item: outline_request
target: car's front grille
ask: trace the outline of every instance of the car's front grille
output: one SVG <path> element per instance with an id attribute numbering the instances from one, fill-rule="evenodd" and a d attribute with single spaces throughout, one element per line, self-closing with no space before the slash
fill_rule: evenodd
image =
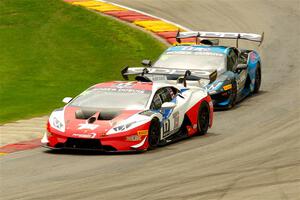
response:
<path id="1" fill-rule="evenodd" d="M 64 143 L 57 143 L 55 146 L 55 148 L 62 149 L 71 149 L 86 150 L 99 151 L 97 150 L 108 152 L 112 152 L 117 151 L 117 149 L 111 146 L 107 145 L 102 145 L 99 139 L 86 139 L 72 138 L 68 138 L 66 142 Z"/>
<path id="2" fill-rule="evenodd" d="M 64 145 L 65 148 L 83 149 L 102 149 L 102 147 L 101 143 L 99 139 L 84 139 L 72 138 L 68 138 L 65 144 Z"/>
<path id="3" fill-rule="evenodd" d="M 220 93 L 211 95 L 211 97 L 215 103 L 220 103 L 227 100 L 230 96 L 230 94 L 226 92 L 224 92 Z"/>

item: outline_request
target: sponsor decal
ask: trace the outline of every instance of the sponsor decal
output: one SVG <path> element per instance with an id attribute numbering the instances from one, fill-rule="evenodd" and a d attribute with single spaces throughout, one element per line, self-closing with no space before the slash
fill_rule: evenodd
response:
<path id="1" fill-rule="evenodd" d="M 179 112 L 178 111 L 174 113 L 173 112 L 174 125 L 174 129 L 178 128 L 179 126 Z"/>
<path id="2" fill-rule="evenodd" d="M 228 85 L 223 86 L 223 89 L 226 91 L 232 89 L 232 84 L 228 84 Z"/>
<path id="3" fill-rule="evenodd" d="M 180 74 L 185 74 L 186 70 L 184 69 L 176 69 L 158 68 L 147 68 L 149 72 L 149 74 L 168 74 L 170 75 L 175 74 L 173 75 Z M 196 70 L 192 70 L 192 74 L 196 76 L 208 76 L 212 73 L 208 71 Z M 143 68 L 137 67 L 133 67 L 128 69 L 128 73 L 142 73 Z M 114 89 L 116 89 L 115 87 Z"/>
<path id="4" fill-rule="evenodd" d="M 151 75 L 147 75 L 148 78 L 154 82 L 157 81 L 166 81 L 167 79 L 168 78 L 164 75 L 153 75 L 149 74 Z"/>
<path id="5" fill-rule="evenodd" d="M 148 92 L 148 91 L 136 89 L 128 88 L 125 87 L 121 88 L 111 88 L 107 87 L 109 88 L 96 88 L 92 90 L 94 90 L 108 92 L 117 92 L 122 93 L 120 92 L 127 93 L 134 93 L 143 94 Z"/>
<path id="6" fill-rule="evenodd" d="M 192 51 L 205 52 L 209 52 L 212 50 L 209 48 L 199 48 L 191 46 L 185 46 L 181 48 L 181 50 L 186 51 Z"/>
<path id="7" fill-rule="evenodd" d="M 197 50 L 199 49 L 196 49 L 192 51 L 172 51 L 165 53 L 168 55 L 196 55 L 211 56 L 216 56 L 221 57 L 224 55 L 222 54 L 213 52 L 199 51 Z"/>
<path id="8" fill-rule="evenodd" d="M 95 138 L 96 137 L 96 133 L 82 134 L 78 133 L 74 133 L 73 136 L 83 138 Z"/>
<path id="9" fill-rule="evenodd" d="M 202 38 L 227 38 L 238 39 L 236 38 L 246 39 L 254 41 L 256 41 L 260 42 L 262 38 L 262 36 L 257 34 L 249 33 L 240 33 L 222 32 L 204 32 L 200 31 L 202 32 L 184 32 L 179 34 L 182 36 L 187 36 L 194 37 L 199 35 L 199 33 Z"/>
<path id="10" fill-rule="evenodd" d="M 137 131 L 137 135 L 139 136 L 143 136 L 148 135 L 148 130 L 139 130 L 141 131 Z"/>
<path id="11" fill-rule="evenodd" d="M 117 88 L 129 88 L 133 87 L 133 83 L 131 82 L 125 82 L 121 83 L 118 83 L 114 86 Z"/>
<path id="12" fill-rule="evenodd" d="M 79 124 L 79 126 L 78 130 L 89 129 L 90 130 L 94 130 L 100 126 L 95 124 L 91 124 L 85 123 L 87 124 Z"/>

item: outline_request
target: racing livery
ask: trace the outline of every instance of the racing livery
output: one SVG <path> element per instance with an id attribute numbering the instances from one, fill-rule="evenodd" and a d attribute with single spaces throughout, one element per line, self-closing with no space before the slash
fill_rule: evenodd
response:
<path id="1" fill-rule="evenodd" d="M 234 106 L 236 102 L 240 101 L 250 94 L 258 92 L 261 84 L 261 58 L 257 51 L 242 49 L 236 47 L 222 46 L 216 45 L 216 40 L 210 40 L 206 38 L 237 39 L 237 47 L 238 45 L 238 40 L 242 39 L 261 43 L 263 39 L 263 35 L 243 33 L 233 33 L 205 32 L 201 31 L 199 32 L 178 32 L 177 38 L 179 43 L 181 38 L 194 37 L 201 42 L 196 45 L 180 45 L 169 47 L 151 67 L 156 68 L 162 68 L 188 70 L 192 72 L 197 71 L 199 74 L 202 70 L 202 75 L 209 74 L 216 69 L 218 75 L 215 81 L 211 83 L 201 80 L 201 87 L 206 87 L 213 100 L 214 106 L 217 108 L 230 108 Z M 145 60 L 142 64 L 150 66 L 152 62 Z M 168 80 L 174 80 L 179 77 L 174 76 L 168 76 Z M 190 78 L 189 80 L 199 81 L 198 79 Z"/>
<path id="2" fill-rule="evenodd" d="M 74 99 L 68 97 L 64 98 L 63 102 L 68 103 L 64 107 L 53 111 L 48 121 L 47 130 L 42 139 L 43 146 L 52 149 L 73 149 L 98 150 L 111 152 L 118 151 L 143 151 L 187 137 L 198 134 L 199 135 L 205 134 L 212 125 L 213 115 L 213 105 L 211 99 L 206 90 L 198 87 L 185 87 L 182 85 L 155 82 L 135 81 L 113 81 L 94 85 L 86 90 Z"/>

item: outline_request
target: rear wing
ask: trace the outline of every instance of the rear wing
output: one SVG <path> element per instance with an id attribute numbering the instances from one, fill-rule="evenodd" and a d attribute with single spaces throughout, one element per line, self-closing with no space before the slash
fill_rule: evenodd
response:
<path id="1" fill-rule="evenodd" d="M 194 37 L 199 38 L 211 38 L 230 39 L 236 39 L 236 43 L 238 48 L 238 40 L 241 39 L 250 41 L 257 42 L 259 43 L 259 47 L 262 43 L 264 38 L 264 33 L 260 34 L 248 33 L 244 33 L 224 32 L 210 32 L 200 31 L 182 32 L 178 31 L 176 38 L 177 42 L 180 43 L 182 38 L 190 38 Z"/>
<path id="2" fill-rule="evenodd" d="M 186 79 L 190 77 L 196 78 L 199 79 L 208 79 L 211 83 L 215 81 L 217 77 L 217 70 L 211 72 L 196 70 L 171 69 L 167 68 L 163 68 L 145 67 L 146 68 L 140 67 L 125 67 L 121 72 L 122 75 L 125 80 L 128 80 L 128 76 L 131 75 L 137 75 L 144 76 L 145 74 L 158 75 L 172 75 L 183 76 L 183 83 L 186 88 Z"/>

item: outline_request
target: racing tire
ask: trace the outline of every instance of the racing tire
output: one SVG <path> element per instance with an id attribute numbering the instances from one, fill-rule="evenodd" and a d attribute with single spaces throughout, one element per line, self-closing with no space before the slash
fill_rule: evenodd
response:
<path id="1" fill-rule="evenodd" d="M 204 102 L 200 105 L 198 113 L 197 125 L 198 131 L 198 135 L 205 135 L 207 132 L 209 127 L 210 117 L 210 111 L 208 103 Z"/>
<path id="2" fill-rule="evenodd" d="M 160 129 L 160 124 L 158 119 L 153 119 L 150 124 L 149 130 L 148 133 L 148 150 L 152 150 L 156 148 L 157 147 L 159 143 Z"/>
<path id="3" fill-rule="evenodd" d="M 254 88 L 253 92 L 254 94 L 259 92 L 260 87 L 261 83 L 261 72 L 260 63 L 258 63 L 257 68 L 255 72 L 255 79 Z"/>
<path id="4" fill-rule="evenodd" d="M 233 82 L 232 85 L 232 93 L 229 98 L 230 98 L 230 100 L 227 108 L 230 109 L 234 107 L 236 103 L 237 91 L 237 86 L 236 82 Z"/>

